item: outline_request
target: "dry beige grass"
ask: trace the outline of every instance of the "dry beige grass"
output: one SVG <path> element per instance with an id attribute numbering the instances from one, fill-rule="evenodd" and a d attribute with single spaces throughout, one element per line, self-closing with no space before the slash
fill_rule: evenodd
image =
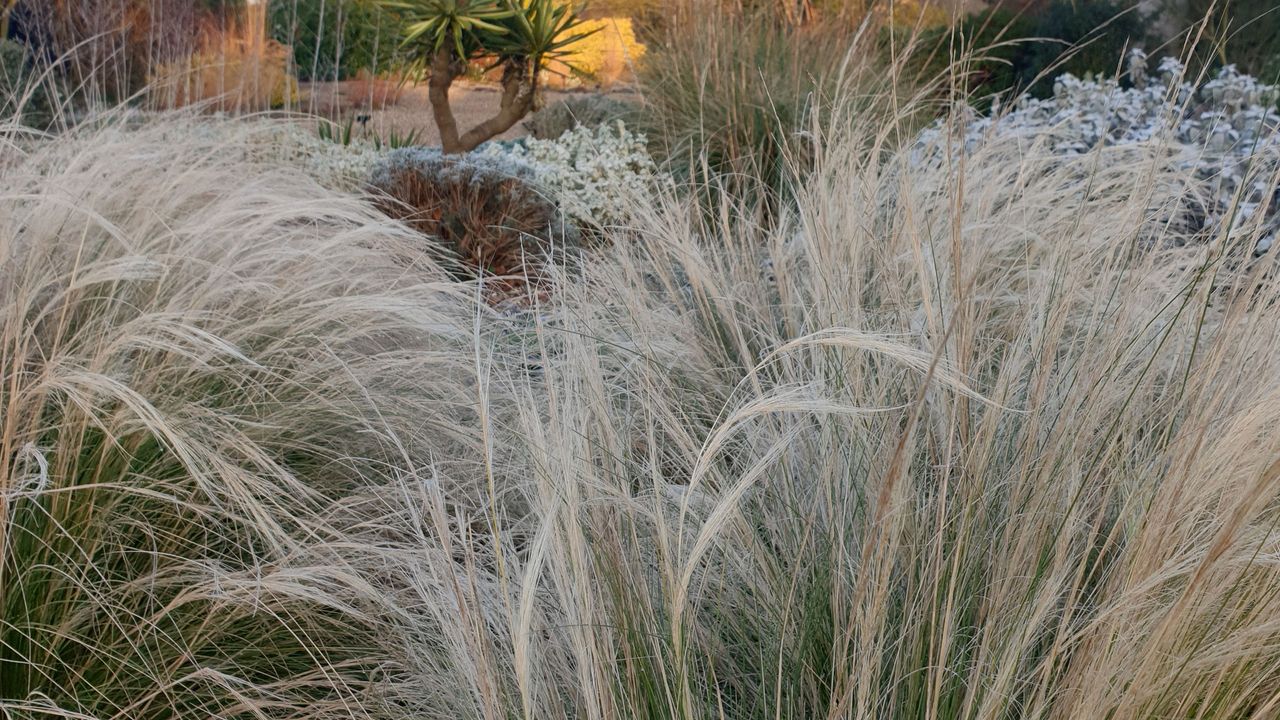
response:
<path id="1" fill-rule="evenodd" d="M 355 198 L 329 194 L 301 173 L 246 150 L 262 143 L 262 129 L 178 116 L 128 131 L 114 121 L 38 140 L 13 125 L 0 126 L 0 145 L 13 162 L 0 164 L 0 716 L 7 718 L 347 718 L 377 715 L 371 688 L 383 675 L 384 659 L 373 650 L 386 603 L 354 570 L 340 531 L 329 520 L 336 502 L 402 464 L 394 429 L 405 410 L 415 431 L 431 432 L 414 406 L 429 399 L 400 381 L 445 369 L 430 359 L 451 336 L 466 341 L 466 326 L 449 326 L 452 286 L 414 247 L 417 240 Z"/>
<path id="2" fill-rule="evenodd" d="M 882 719 L 1275 718 L 1280 702 L 1280 296 L 1273 258 L 1229 271 L 1236 238 L 1180 249 L 1159 242 L 1183 179 L 1155 140 L 1112 163 L 1101 150 L 1064 160 L 1042 150 L 989 147 L 964 155 L 944 141 L 923 165 L 898 141 L 915 110 L 895 94 L 843 98 L 809 130 L 813 152 L 788 202 L 759 213 L 759 199 L 671 185 L 634 209 L 632 227 L 610 229 L 608 250 L 560 273 L 553 301 L 511 318 L 487 310 L 480 284 L 448 281 L 431 258 L 431 242 L 377 216 L 363 199 L 330 192 L 256 154 L 252 129 L 169 118 L 128 133 L 113 126 L 54 142 L 3 132 L 4 146 L 26 154 L 0 171 L 0 422 L 0 485 L 5 503 L 0 592 L 0 707 L 11 714 L 114 718 L 240 717 Z"/>
<path id="3" fill-rule="evenodd" d="M 797 192 L 796 208 L 766 226 L 746 203 L 707 206 L 678 193 L 660 199 L 537 320 L 521 329 L 477 325 L 475 393 L 483 455 L 437 465 L 430 488 L 392 511 L 378 526 L 414 529 L 397 593 L 423 612 L 419 638 L 442 637 L 408 682 L 424 715 L 498 717 L 511 713 L 580 717 L 857 718 L 1268 718 L 1280 707 L 1280 476 L 1279 327 L 1271 259 L 1242 275 L 1225 273 L 1226 245 L 1145 253 L 1138 239 L 1159 233 L 1179 179 L 1155 143 L 1117 164 L 1092 154 L 1066 162 L 1035 152 L 1012 159 L 1002 147 L 919 167 L 888 143 L 893 127 L 859 111 L 820 129 L 818 169 Z"/>

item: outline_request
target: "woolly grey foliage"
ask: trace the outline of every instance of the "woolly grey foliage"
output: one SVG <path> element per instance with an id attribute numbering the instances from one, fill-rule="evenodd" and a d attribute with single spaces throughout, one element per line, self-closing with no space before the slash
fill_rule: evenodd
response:
<path id="1" fill-rule="evenodd" d="M 371 174 L 371 183 L 376 186 L 385 184 L 398 173 L 408 170 L 439 178 L 443 181 L 469 183 L 475 186 L 482 184 L 486 176 L 496 176 L 506 178 L 516 178 L 531 182 L 535 180 L 534 168 L 511 155 L 471 153 L 459 155 L 445 155 L 440 148 L 417 146 L 391 150 L 375 165 Z"/>
<path id="2" fill-rule="evenodd" d="M 1240 72 L 1233 64 L 1221 68 L 1212 79 L 1198 87 L 1187 79 L 1186 68 L 1174 58 L 1163 58 L 1154 78 L 1148 76 L 1146 53 L 1135 49 L 1128 59 L 1128 73 L 1135 86 L 1127 88 L 1114 79 L 1082 79 L 1066 73 L 1056 80 L 1052 98 L 1019 97 L 1012 109 L 1003 113 L 997 106 L 989 116 L 969 117 L 959 127 L 967 153 L 993 142 L 1027 148 L 1038 144 L 1065 158 L 1082 155 L 1098 148 L 1158 144 L 1169 149 L 1174 166 L 1189 173 L 1201 185 L 1198 195 L 1209 199 L 1195 214 L 1189 232 L 1202 238 L 1210 237 L 1231 217 L 1231 235 L 1257 232 L 1256 255 L 1269 250 L 1280 227 L 1276 178 L 1280 171 L 1280 115 L 1276 113 L 1277 88 Z M 944 120 L 923 132 L 916 147 L 915 163 L 934 164 L 942 161 L 947 131 Z"/>

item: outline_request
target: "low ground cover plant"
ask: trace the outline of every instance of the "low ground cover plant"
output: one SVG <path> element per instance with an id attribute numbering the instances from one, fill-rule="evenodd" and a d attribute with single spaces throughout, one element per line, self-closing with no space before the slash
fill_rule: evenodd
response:
<path id="1" fill-rule="evenodd" d="M 510 142 L 490 143 L 459 159 L 458 167 L 474 168 L 481 184 L 498 183 L 504 176 L 542 198 L 540 203 L 555 206 L 557 214 L 583 229 L 624 222 L 635 205 L 643 205 L 663 176 L 648 151 L 647 139 L 617 121 L 600 126 L 579 125 L 550 140 L 525 138 Z M 263 136 L 271 138 L 268 147 L 260 147 L 257 152 L 301 163 L 313 177 L 326 186 L 351 191 L 371 189 L 376 193 L 387 192 L 385 169 L 393 165 L 416 166 L 416 173 L 426 176 L 449 175 L 442 183 L 450 187 L 458 180 L 450 173 L 455 164 L 443 161 L 434 150 L 415 147 L 402 136 L 377 137 L 349 126 L 328 126 L 319 134 L 299 124 L 264 131 Z M 445 197 L 461 198 L 447 193 L 432 202 L 445 202 Z"/>

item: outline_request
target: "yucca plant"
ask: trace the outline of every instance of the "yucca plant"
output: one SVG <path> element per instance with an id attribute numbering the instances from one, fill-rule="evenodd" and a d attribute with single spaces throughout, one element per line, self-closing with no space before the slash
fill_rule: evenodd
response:
<path id="1" fill-rule="evenodd" d="M 320 122 L 317 127 L 317 135 L 322 140 L 346 147 L 351 145 L 354 139 L 354 118 L 349 118 L 346 123 L 342 124 L 331 122 Z"/>
<path id="2" fill-rule="evenodd" d="M 317 126 L 317 135 L 321 140 L 345 147 L 349 147 L 363 138 L 377 150 L 390 150 L 409 147 L 418 144 L 419 134 L 416 128 L 403 133 L 392 128 L 385 137 L 375 132 L 365 130 L 360 136 L 355 133 L 355 118 L 353 117 L 341 124 L 328 121 L 321 121 Z"/>
<path id="3" fill-rule="evenodd" d="M 466 152 L 512 127 L 535 108 L 540 77 L 548 61 L 565 57 L 567 47 L 592 33 L 582 30 L 581 8 L 558 0 L 381 0 L 385 6 L 399 10 L 407 19 L 405 46 L 418 65 L 430 68 L 429 97 L 445 153 Z M 450 106 L 449 92 L 454 81 L 465 72 L 468 63 L 487 60 L 490 69 L 501 68 L 502 95 L 497 113 L 462 133 Z"/>

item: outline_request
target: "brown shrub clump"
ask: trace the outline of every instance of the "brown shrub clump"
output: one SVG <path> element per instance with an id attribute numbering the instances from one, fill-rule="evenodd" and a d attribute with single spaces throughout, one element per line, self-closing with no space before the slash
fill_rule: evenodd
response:
<path id="1" fill-rule="evenodd" d="M 475 156 L 456 157 L 443 155 L 438 149 L 414 147 L 393 151 L 375 172 L 370 186 L 380 195 L 379 205 L 385 213 L 438 240 L 457 267 L 458 276 L 490 278 L 490 300 L 504 300 L 545 282 L 545 263 L 555 249 L 562 246 L 573 234 L 558 209 L 533 182 L 529 168 L 500 159 Z"/>

